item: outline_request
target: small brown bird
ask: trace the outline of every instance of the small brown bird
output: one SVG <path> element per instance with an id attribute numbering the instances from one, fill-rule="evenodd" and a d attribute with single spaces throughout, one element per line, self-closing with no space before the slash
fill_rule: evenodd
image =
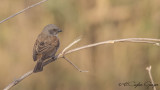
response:
<path id="1" fill-rule="evenodd" d="M 39 35 L 34 45 L 33 50 L 33 60 L 36 61 L 37 61 L 37 63 L 33 71 L 34 72 L 39 72 L 43 70 L 43 65 L 42 65 L 44 60 L 48 59 L 52 57 L 54 58 L 56 53 L 58 49 L 60 44 L 59 41 L 58 37 L 57 37 L 59 32 L 62 32 L 62 30 L 58 28 L 58 27 L 53 24 L 48 24 L 50 25 L 45 26 L 43 30 Z"/>

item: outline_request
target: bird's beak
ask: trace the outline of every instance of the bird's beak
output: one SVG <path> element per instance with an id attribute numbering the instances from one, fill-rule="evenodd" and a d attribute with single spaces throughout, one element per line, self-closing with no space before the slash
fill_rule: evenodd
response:
<path id="1" fill-rule="evenodd" d="M 58 32 L 62 32 L 61 28 L 60 30 L 59 28 Z"/>

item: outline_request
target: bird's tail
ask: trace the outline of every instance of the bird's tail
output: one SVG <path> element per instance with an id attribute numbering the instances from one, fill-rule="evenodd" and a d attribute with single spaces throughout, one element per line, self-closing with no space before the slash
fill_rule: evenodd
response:
<path id="1" fill-rule="evenodd" d="M 42 64 L 43 64 L 42 60 L 38 60 L 40 61 L 37 61 L 37 63 L 33 71 L 34 73 L 43 71 L 43 67 Z"/>

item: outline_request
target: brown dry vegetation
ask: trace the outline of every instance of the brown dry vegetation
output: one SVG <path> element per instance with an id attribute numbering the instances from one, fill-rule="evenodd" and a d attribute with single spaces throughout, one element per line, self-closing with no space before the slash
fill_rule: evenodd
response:
<path id="1" fill-rule="evenodd" d="M 33 45 L 37 36 L 41 31 L 45 25 L 52 23 L 60 27 L 63 31 L 59 36 L 61 43 L 60 47 L 59 52 L 65 47 L 79 36 L 83 35 L 83 40 L 73 47 L 76 47 L 97 42 L 114 39 L 127 38 L 140 38 L 160 38 L 160 0 L 50 0 L 25 12 L 1 24 L 0 25 L 0 89 L 2 89 L 12 81 L 25 73 L 33 68 L 35 64 L 32 59 L 32 51 Z M 112 44 L 99 46 L 87 49 L 80 51 L 67 55 L 68 58 L 83 70 L 88 70 L 88 73 L 81 73 L 77 71 L 68 63 L 65 60 L 61 59 L 45 67 L 43 72 L 35 74 L 31 76 L 12 88 L 12 90 L 135 90 L 135 88 L 131 87 L 119 87 L 118 83 L 122 82 L 131 81 L 142 82 L 150 80 L 147 72 L 145 69 L 147 66 L 152 65 L 152 72 L 153 78 L 156 83 L 160 84 L 160 47 L 148 44 L 130 43 L 119 43 L 117 44 Z M 39 0 L 1 0 L 0 7 L 0 20 L 1 20 L 14 13 L 38 1 Z M 146 87 L 137 87 L 136 90 L 142 90 L 146 90 Z M 156 89 L 160 89 L 159 85 Z M 152 90 L 152 88 L 147 89 Z"/>

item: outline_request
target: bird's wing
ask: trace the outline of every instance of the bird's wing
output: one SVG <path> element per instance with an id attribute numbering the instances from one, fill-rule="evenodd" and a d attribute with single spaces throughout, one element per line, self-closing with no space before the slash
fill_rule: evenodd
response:
<path id="1" fill-rule="evenodd" d="M 59 46 L 59 39 L 55 36 L 49 36 L 45 37 L 39 36 L 38 39 L 37 39 L 33 49 L 33 60 L 36 61 L 37 60 L 39 56 L 43 57 L 43 59 L 47 59 L 48 56 L 46 56 L 52 54 L 50 53 L 55 54 Z"/>

